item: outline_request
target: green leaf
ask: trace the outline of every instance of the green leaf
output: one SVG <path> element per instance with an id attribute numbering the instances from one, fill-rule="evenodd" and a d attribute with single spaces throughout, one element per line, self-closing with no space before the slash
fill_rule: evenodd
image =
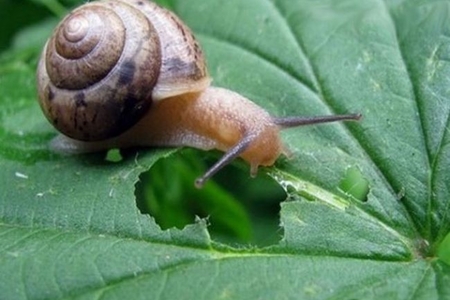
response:
<path id="1" fill-rule="evenodd" d="M 289 129 L 282 133 L 283 140 L 292 153 L 292 157 L 279 159 L 275 166 L 261 169 L 283 188 L 287 195 L 279 213 L 281 241 L 266 247 L 249 244 L 236 245 L 236 240 L 253 241 L 250 236 L 274 220 L 259 213 L 257 230 L 251 228 L 252 222 L 265 205 L 266 183 L 249 190 L 236 183 L 248 174 L 248 166 L 239 161 L 218 176 L 233 184 L 209 183 L 204 190 L 195 191 L 191 181 L 205 169 L 200 151 L 179 152 L 173 149 L 144 149 L 104 154 L 61 156 L 50 151 L 47 144 L 57 134 L 44 118 L 36 101 L 35 69 L 41 46 L 49 35 L 54 18 L 17 33 L 12 47 L 0 55 L 0 255 L 0 290 L 2 299 L 108 298 L 261 299 L 309 298 L 320 299 L 447 299 L 450 294 L 449 239 L 450 225 L 450 185 L 449 98 L 450 1 L 434 0 L 318 0 L 228 0 L 160 0 L 161 4 L 176 12 L 193 30 L 204 48 L 215 85 L 238 91 L 277 116 L 362 112 L 363 121 Z M 210 219 L 195 218 L 190 210 L 192 205 L 179 204 L 183 197 L 198 202 Z M 217 238 L 211 229 L 219 224 L 236 238 Z M 256 195 L 255 205 L 248 207 L 246 199 Z M 161 177 L 146 171 L 163 171 Z M 153 207 L 147 210 L 142 207 L 150 203 Z"/>

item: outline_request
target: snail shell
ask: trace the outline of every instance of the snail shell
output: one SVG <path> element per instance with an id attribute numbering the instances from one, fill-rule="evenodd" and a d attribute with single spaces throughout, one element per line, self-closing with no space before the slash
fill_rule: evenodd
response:
<path id="1" fill-rule="evenodd" d="M 201 91 L 208 87 L 210 82 L 202 52 L 191 32 L 174 14 L 148 1 L 126 0 L 106 0 L 85 4 L 68 15 L 57 27 L 45 46 L 37 69 L 38 90 L 41 107 L 49 121 L 62 133 L 77 140 L 94 141 L 110 138 L 121 134 L 138 122 L 150 108 L 153 102 L 184 93 Z"/>

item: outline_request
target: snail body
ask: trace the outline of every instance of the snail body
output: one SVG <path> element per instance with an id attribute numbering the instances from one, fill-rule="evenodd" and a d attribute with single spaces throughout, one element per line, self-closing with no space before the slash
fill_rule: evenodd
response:
<path id="1" fill-rule="evenodd" d="M 279 133 L 281 128 L 343 120 L 359 120 L 359 114 L 312 117 L 298 117 L 276 118 L 271 116 L 263 109 L 244 97 L 232 91 L 211 86 L 203 54 L 190 29 L 175 15 L 151 2 L 135 0 L 104 0 L 86 4 L 76 9 L 60 23 L 45 46 L 37 71 L 37 79 L 40 104 L 45 116 L 62 134 L 52 141 L 52 147 L 60 152 L 77 153 L 100 151 L 112 148 L 123 148 L 137 146 L 187 146 L 206 150 L 217 149 L 225 152 L 224 156 L 195 183 L 201 187 L 207 179 L 235 158 L 239 156 L 250 164 L 252 174 L 256 174 L 258 166 L 270 166 L 286 151 L 282 144 Z"/>

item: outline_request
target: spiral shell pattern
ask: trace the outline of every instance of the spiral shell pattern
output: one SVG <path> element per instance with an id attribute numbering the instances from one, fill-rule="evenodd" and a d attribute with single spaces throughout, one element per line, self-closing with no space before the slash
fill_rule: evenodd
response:
<path id="1" fill-rule="evenodd" d="M 99 140 L 115 136 L 134 125 L 150 106 L 152 91 L 159 75 L 161 61 L 160 44 L 156 31 L 144 14 L 138 12 L 131 6 L 121 1 L 105 1 L 87 4 L 74 11 L 61 22 L 45 46 L 38 69 L 38 83 L 41 107 L 49 120 L 65 135 L 81 140 Z"/>
<path id="2" fill-rule="evenodd" d="M 159 100 L 176 95 L 203 90 L 210 84 L 202 52 L 191 32 L 175 15 L 151 2 L 144 0 L 104 0 L 88 3 L 76 9 L 62 20 L 46 44 L 39 63 L 37 72 L 38 90 L 41 108 L 49 121 L 63 134 L 75 139 L 87 141 L 96 141 L 111 138 L 121 134 L 138 122 L 151 106 L 152 101 Z"/>

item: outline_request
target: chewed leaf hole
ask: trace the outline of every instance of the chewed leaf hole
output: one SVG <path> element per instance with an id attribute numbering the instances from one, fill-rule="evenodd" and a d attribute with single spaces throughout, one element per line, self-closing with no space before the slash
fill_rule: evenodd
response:
<path id="1" fill-rule="evenodd" d="M 367 197 L 369 192 L 369 183 L 367 179 L 363 175 L 359 169 L 355 167 L 348 168 L 344 177 L 341 181 L 339 185 L 340 190 L 346 194 L 355 198 L 363 202 L 367 201 Z"/>
<path id="2" fill-rule="evenodd" d="M 243 163 L 235 163 L 222 170 L 201 189 L 194 188 L 194 181 L 203 172 L 218 158 L 219 153 L 213 152 L 204 153 L 194 149 L 184 149 L 166 159 L 160 159 L 149 171 L 142 174 L 136 186 L 136 193 L 137 205 L 142 213 L 151 215 L 163 230 L 175 227 L 181 229 L 187 225 L 195 223 L 196 217 L 207 218 L 209 225 L 208 229 L 213 240 L 233 245 L 247 245 L 266 246 L 278 243 L 282 235 L 279 219 L 280 202 L 286 199 L 286 195 L 277 183 L 262 172 L 255 178 L 250 178 L 248 166 Z"/>
<path id="3" fill-rule="evenodd" d="M 119 149 L 110 149 L 110 150 L 106 152 L 105 159 L 107 162 L 111 162 L 114 163 L 119 162 L 123 160 L 123 157 Z"/>

